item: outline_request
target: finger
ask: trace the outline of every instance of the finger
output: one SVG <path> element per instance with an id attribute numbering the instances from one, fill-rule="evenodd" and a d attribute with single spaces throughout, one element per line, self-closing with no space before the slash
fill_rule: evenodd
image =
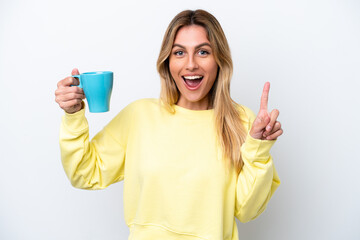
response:
<path id="1" fill-rule="evenodd" d="M 270 113 L 270 121 L 269 123 L 266 127 L 266 131 L 264 133 L 265 135 L 263 136 L 269 135 L 269 134 L 274 126 L 275 123 L 279 115 L 279 110 L 275 109 Z"/>
<path id="2" fill-rule="evenodd" d="M 271 134 L 275 132 L 280 129 L 281 129 L 281 123 L 277 121 L 275 123 L 272 131 Z"/>
<path id="3" fill-rule="evenodd" d="M 276 121 L 274 125 L 272 130 L 269 132 L 265 132 L 263 133 L 263 137 L 265 137 L 265 138 L 270 135 L 271 135 L 280 129 L 281 129 L 281 123 L 277 121 Z"/>
<path id="4" fill-rule="evenodd" d="M 81 104 L 82 100 L 83 99 L 73 99 L 73 100 L 65 102 L 60 102 L 59 105 L 61 108 L 65 110 L 75 106 L 78 104 Z"/>
<path id="5" fill-rule="evenodd" d="M 66 87 L 70 87 L 72 85 L 77 85 L 75 86 L 79 85 L 79 80 L 76 78 L 70 77 L 68 77 L 58 82 L 58 88 Z"/>
<path id="6" fill-rule="evenodd" d="M 67 94 L 61 95 L 56 97 L 56 102 L 64 102 L 71 101 L 75 99 L 81 99 L 81 100 L 85 98 L 85 95 L 84 94 L 74 93 L 69 93 Z"/>
<path id="7" fill-rule="evenodd" d="M 76 68 L 74 68 L 71 73 L 71 75 L 79 75 L 80 74 L 78 69 Z"/>
<path id="8" fill-rule="evenodd" d="M 279 129 L 279 130 L 270 135 L 271 136 L 266 137 L 266 140 L 276 140 L 279 136 L 283 134 L 283 130 L 281 129 Z"/>
<path id="9" fill-rule="evenodd" d="M 268 98 L 270 86 L 270 83 L 268 82 L 266 82 L 264 86 L 261 98 L 260 110 L 267 110 L 268 102 Z"/>
<path id="10" fill-rule="evenodd" d="M 270 116 L 269 118 L 268 114 L 259 114 L 254 121 L 254 122 L 252 127 L 255 132 L 262 132 L 269 123 L 270 121 Z"/>
<path id="11" fill-rule="evenodd" d="M 83 89 L 75 86 L 71 86 L 73 87 L 61 87 L 57 89 L 56 88 L 55 95 L 57 96 L 66 95 L 64 94 L 73 93 L 84 94 L 84 93 Z"/>
<path id="12" fill-rule="evenodd" d="M 277 121 L 276 121 L 274 125 L 272 130 L 268 133 L 267 132 L 265 136 L 263 134 L 263 137 L 266 137 L 270 135 L 271 135 L 277 131 L 281 129 L 281 123 Z"/>

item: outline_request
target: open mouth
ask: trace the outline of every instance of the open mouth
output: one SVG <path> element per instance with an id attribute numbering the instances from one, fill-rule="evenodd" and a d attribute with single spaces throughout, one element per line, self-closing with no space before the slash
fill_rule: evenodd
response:
<path id="1" fill-rule="evenodd" d="M 203 78 L 204 77 L 199 75 L 197 76 L 182 76 L 183 79 L 186 85 L 191 88 L 195 88 L 200 85 L 201 82 Z"/>

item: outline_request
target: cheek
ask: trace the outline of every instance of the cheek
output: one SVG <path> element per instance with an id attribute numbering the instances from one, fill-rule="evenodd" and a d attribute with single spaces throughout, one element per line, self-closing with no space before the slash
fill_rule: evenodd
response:
<path id="1" fill-rule="evenodd" d="M 211 81 L 215 81 L 218 71 L 218 66 L 215 62 L 215 64 L 212 64 L 209 68 L 209 72 L 211 77 Z"/>
<path id="2" fill-rule="evenodd" d="M 172 60 L 170 59 L 169 63 L 169 67 L 170 73 L 171 73 L 173 77 L 175 77 L 179 71 L 180 67 L 179 68 L 179 64 L 176 60 Z"/>

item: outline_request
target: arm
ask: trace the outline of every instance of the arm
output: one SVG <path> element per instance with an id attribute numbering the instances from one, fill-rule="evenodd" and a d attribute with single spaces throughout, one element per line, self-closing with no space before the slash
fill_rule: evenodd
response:
<path id="1" fill-rule="evenodd" d="M 248 133 L 248 135 L 245 142 L 241 148 L 244 165 L 238 177 L 237 184 L 236 201 L 235 216 L 242 222 L 247 222 L 256 218 L 264 211 L 272 195 L 280 184 L 280 180 L 274 166 L 272 157 L 269 153 L 270 149 L 275 141 L 260 140 L 252 138 Z"/>
<path id="2" fill-rule="evenodd" d="M 60 142 L 61 158 L 64 169 L 72 185 L 77 188 L 90 189 L 101 189 L 105 188 L 111 184 L 120 181 L 124 179 L 125 155 L 128 121 L 126 114 L 128 112 L 125 108 L 101 131 L 89 142 L 89 129 L 87 121 L 85 117 L 85 110 L 83 109 L 73 114 L 65 113 L 62 119 L 60 131 Z M 122 133 L 121 137 L 114 136 L 113 132 Z"/>
<path id="3" fill-rule="evenodd" d="M 241 148 L 242 158 L 244 165 L 238 177 L 237 182 L 236 197 L 235 216 L 242 222 L 247 222 L 254 219 L 264 211 L 272 195 L 280 184 L 280 180 L 273 163 L 273 160 L 269 152 L 276 140 L 282 133 L 281 124 L 277 120 L 279 113 L 276 109 L 269 114 L 267 110 L 268 95 L 270 85 L 266 82 L 261 99 L 260 111 L 256 117 L 250 109 L 242 107 L 243 112 L 242 116 L 246 116 L 243 122 L 247 122 L 247 126 L 248 133 L 245 141 Z"/>

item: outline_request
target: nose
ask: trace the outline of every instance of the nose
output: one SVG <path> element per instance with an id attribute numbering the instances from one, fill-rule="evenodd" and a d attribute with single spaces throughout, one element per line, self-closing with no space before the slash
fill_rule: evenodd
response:
<path id="1" fill-rule="evenodd" d="M 198 65 L 196 60 L 194 56 L 189 54 L 189 55 L 188 59 L 187 57 L 186 70 L 192 71 L 198 68 Z"/>

